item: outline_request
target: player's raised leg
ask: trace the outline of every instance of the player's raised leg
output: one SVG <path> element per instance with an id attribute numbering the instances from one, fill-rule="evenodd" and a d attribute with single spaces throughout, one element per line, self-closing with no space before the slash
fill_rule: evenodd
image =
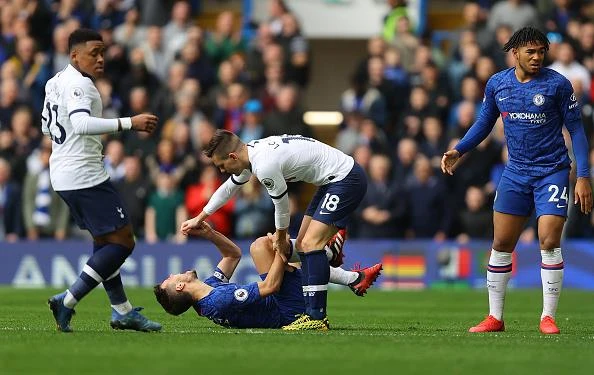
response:
<path id="1" fill-rule="evenodd" d="M 541 278 L 543 290 L 543 307 L 540 324 L 540 331 L 545 334 L 558 334 L 560 332 L 555 322 L 555 316 L 562 287 L 564 268 L 560 244 L 561 235 L 565 221 L 565 217 L 552 215 L 543 215 L 538 218 L 538 232 L 541 251 Z"/>
<path id="2" fill-rule="evenodd" d="M 469 329 L 469 332 L 489 332 L 504 331 L 503 311 L 507 286 L 509 280 L 511 276 L 512 266 L 512 253 L 525 224 L 527 218 L 523 216 L 518 216 L 494 211 L 494 240 L 487 270 L 487 284 L 489 299 L 489 316 L 477 325 Z"/>

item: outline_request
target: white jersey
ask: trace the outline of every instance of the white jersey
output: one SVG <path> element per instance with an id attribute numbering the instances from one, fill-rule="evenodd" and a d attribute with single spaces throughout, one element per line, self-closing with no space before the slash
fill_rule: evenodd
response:
<path id="1" fill-rule="evenodd" d="M 251 171 L 245 170 L 238 176 L 232 175 L 213 195 L 203 211 L 209 214 L 215 212 L 238 190 L 240 186 L 248 181 L 252 174 L 264 185 L 275 204 L 275 224 L 277 228 L 284 229 L 288 226 L 289 220 L 287 190 L 287 182 L 296 182 L 301 181 L 320 186 L 339 181 L 345 178 L 354 166 L 354 159 L 340 151 L 317 140 L 299 135 L 281 135 L 252 141 L 247 144 L 248 157 L 251 164 Z"/>
<path id="2" fill-rule="evenodd" d="M 50 173 L 51 183 L 55 191 L 76 190 L 96 186 L 109 178 L 103 163 L 101 135 L 80 134 L 70 120 L 72 113 L 85 112 L 94 117 L 102 117 L 102 103 L 99 93 L 91 79 L 83 75 L 70 64 L 65 69 L 59 72 L 46 83 L 44 107 L 42 113 L 42 130 L 52 138 L 52 153 L 50 159 Z"/>

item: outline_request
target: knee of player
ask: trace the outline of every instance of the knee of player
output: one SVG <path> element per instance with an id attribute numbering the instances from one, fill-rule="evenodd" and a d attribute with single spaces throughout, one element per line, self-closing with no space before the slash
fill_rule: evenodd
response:
<path id="1" fill-rule="evenodd" d="M 505 239 L 499 239 L 495 238 L 493 242 L 492 248 L 498 251 L 505 252 L 512 252 L 515 248 L 516 243 L 512 241 Z"/>
<path id="2" fill-rule="evenodd" d="M 541 250 L 552 250 L 560 247 L 560 239 L 556 238 L 553 238 L 552 236 L 550 237 L 543 238 L 539 240 Z"/>
<path id="3" fill-rule="evenodd" d="M 298 244 L 298 248 L 305 252 L 323 249 L 324 246 L 326 242 L 322 239 L 313 238 L 309 238 L 305 237 L 301 242 L 300 247 Z"/>
<path id="4" fill-rule="evenodd" d="M 270 240 L 265 236 L 262 236 L 255 240 L 250 246 L 250 253 L 252 256 L 264 252 L 273 250 L 272 249 L 272 244 Z"/>

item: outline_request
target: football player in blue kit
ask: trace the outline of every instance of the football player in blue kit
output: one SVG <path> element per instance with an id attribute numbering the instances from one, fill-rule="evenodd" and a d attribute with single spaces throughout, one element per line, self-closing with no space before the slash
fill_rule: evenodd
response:
<path id="1" fill-rule="evenodd" d="M 213 229 L 205 222 L 201 222 L 198 227 L 189 230 L 188 235 L 199 236 L 212 242 L 223 256 L 211 276 L 203 281 L 199 280 L 195 271 L 188 271 L 181 274 L 171 275 L 161 283 L 155 286 L 154 291 L 157 300 L 168 314 L 179 315 L 193 307 L 198 314 L 205 317 L 222 326 L 232 328 L 279 328 L 294 321 L 296 317 L 305 313 L 305 303 L 302 295 L 301 270 L 291 265 L 286 265 L 287 261 L 292 261 L 290 255 L 281 256 L 273 250 L 273 234 L 256 239 L 250 247 L 250 254 L 262 281 L 241 285 L 229 282 L 241 258 L 241 249 L 221 233 Z M 362 296 L 380 274 L 381 263 L 358 271 L 348 271 L 338 268 L 330 268 L 330 282 L 349 286 L 356 295 Z M 337 251 L 342 251 L 343 243 L 335 242 L 328 245 L 338 247 Z"/>
<path id="2" fill-rule="evenodd" d="M 472 332 L 485 332 L 504 331 L 503 309 L 506 289 L 512 270 L 512 253 L 529 216 L 535 209 L 538 222 L 538 235 L 541 252 L 541 275 L 543 291 L 543 308 L 540 320 L 540 331 L 545 334 L 558 334 L 559 330 L 554 320 L 563 281 L 563 260 L 560 245 L 562 232 L 567 214 L 567 206 L 571 203 L 578 205 L 583 213 L 589 214 L 592 208 L 592 195 L 588 162 L 588 145 L 581 120 L 581 110 L 570 83 L 563 75 L 542 66 L 550 42 L 541 31 L 531 27 L 526 27 L 515 32 L 504 47 L 504 51 L 513 53 L 516 61 L 516 66 L 497 73 L 490 78 L 486 86 L 483 106 L 477 120 L 458 144 L 443 155 L 441 166 L 443 173 L 453 174 L 460 157 L 474 148 L 489 135 L 498 117 L 502 117 L 509 156 L 509 160 L 496 191 L 494 205 L 494 238 L 487 271 L 487 282 L 490 312 L 486 319 L 468 330 Z M 562 133 L 563 124 L 569 132 L 575 156 L 577 177 L 573 202 L 569 202 L 569 175 L 571 163 Z"/>
<path id="3" fill-rule="evenodd" d="M 306 313 L 291 323 L 283 327 L 284 330 L 328 330 L 329 324 L 326 314 L 327 291 L 329 278 L 329 263 L 324 247 L 337 232 L 347 226 L 351 216 L 363 198 L 367 189 L 367 181 L 365 173 L 352 157 L 317 140 L 299 135 L 287 135 L 273 136 L 244 143 L 234 133 L 218 129 L 203 152 L 221 172 L 232 174 L 217 190 L 199 215 L 184 222 L 179 230 L 185 235 L 221 207 L 254 175 L 267 190 L 275 206 L 275 221 L 274 248 L 282 253 L 286 252 L 286 235 L 290 220 L 287 183 L 301 181 L 317 185 L 317 190 L 308 207 L 302 221 L 295 246 L 301 259 L 303 296 L 306 304 Z"/>

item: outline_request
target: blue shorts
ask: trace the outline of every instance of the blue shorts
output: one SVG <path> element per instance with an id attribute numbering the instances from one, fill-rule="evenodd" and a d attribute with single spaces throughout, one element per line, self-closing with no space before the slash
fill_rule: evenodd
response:
<path id="1" fill-rule="evenodd" d="M 80 228 L 87 230 L 95 237 L 111 233 L 123 227 L 129 223 L 129 216 L 116 190 L 115 190 L 109 179 L 98 185 L 88 188 L 76 190 L 61 191 L 57 191 L 61 198 L 66 202 L 75 221 Z"/>
<path id="2" fill-rule="evenodd" d="M 280 316 L 280 326 L 288 325 L 294 321 L 297 314 L 303 314 L 305 311 L 305 306 L 302 288 L 302 273 L 300 269 L 295 269 L 293 272 L 285 271 L 280 289 L 278 293 L 267 297 L 267 305 L 269 305 L 269 311 L 273 311 L 275 306 L 276 307 Z M 263 281 L 265 279 L 267 274 L 259 275 Z"/>
<path id="3" fill-rule="evenodd" d="M 339 181 L 321 186 L 317 190 L 308 207 L 305 214 L 320 222 L 330 225 L 334 225 L 339 228 L 344 228 L 348 225 L 351 214 L 355 211 L 362 200 L 367 190 L 367 177 L 360 165 L 355 162 L 354 166 L 346 177 Z"/>
<path id="4" fill-rule="evenodd" d="M 530 216 L 533 210 L 536 209 L 536 218 L 545 215 L 553 215 L 566 217 L 567 213 L 569 188 L 569 169 L 565 168 L 543 177 L 536 177 L 519 175 L 506 169 L 503 173 L 496 192 L 493 210 L 497 212 L 521 216 Z"/>

